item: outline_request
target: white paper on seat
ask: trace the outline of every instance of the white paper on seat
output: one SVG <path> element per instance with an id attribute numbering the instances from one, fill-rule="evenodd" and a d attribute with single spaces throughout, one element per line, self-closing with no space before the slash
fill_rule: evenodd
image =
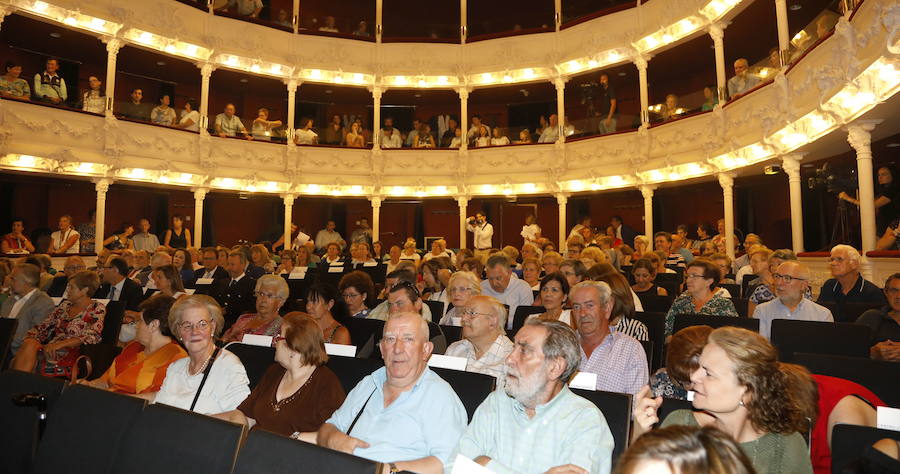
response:
<path id="1" fill-rule="evenodd" d="M 365 262 L 363 265 L 363 267 L 375 267 L 379 264 L 378 263 L 373 261 L 374 262 Z"/>
<path id="2" fill-rule="evenodd" d="M 273 338 L 272 336 L 245 334 L 241 342 L 250 345 L 267 347 L 271 347 Z"/>
<path id="3" fill-rule="evenodd" d="M 185 289 L 184 292 L 188 295 L 192 295 L 194 294 L 196 290 L 194 289 Z"/>
<path id="4" fill-rule="evenodd" d="M 876 414 L 877 420 L 877 428 L 896 431 L 900 431 L 900 408 L 894 408 L 882 406 L 878 406 Z"/>
<path id="5" fill-rule="evenodd" d="M 694 400 L 695 392 L 693 391 L 687 391 L 687 401 L 691 401 L 692 402 Z"/>
<path id="6" fill-rule="evenodd" d="M 597 374 L 593 373 L 585 372 L 577 372 L 570 383 L 570 388 L 575 388 L 594 391 L 596 390 L 597 378 Z"/>
<path id="7" fill-rule="evenodd" d="M 53 297 L 51 298 L 54 303 L 55 306 L 58 306 L 61 302 L 63 298 L 61 297 Z"/>
<path id="8" fill-rule="evenodd" d="M 344 269 L 344 267 L 342 266 L 330 266 L 328 272 L 331 273 L 342 273 Z"/>
<path id="9" fill-rule="evenodd" d="M 110 299 L 98 299 L 94 298 L 93 301 L 103 304 L 105 306 L 106 304 L 107 306 L 110 301 Z"/>
<path id="10" fill-rule="evenodd" d="M 491 473 L 494 472 L 485 467 L 478 464 L 464 455 L 458 454 L 454 461 L 453 468 L 450 474 L 480 474 Z"/>
<path id="11" fill-rule="evenodd" d="M 450 369 L 454 370 L 465 371 L 467 364 L 467 359 L 462 357 L 456 357 L 437 354 L 432 354 L 428 362 L 428 366 Z"/>
<path id="12" fill-rule="evenodd" d="M 353 345 L 345 345 L 341 344 L 325 343 L 326 353 L 331 356 L 336 356 L 355 357 L 356 355 L 357 347 Z"/>
<path id="13" fill-rule="evenodd" d="M 288 279 L 305 279 L 307 270 L 306 267 L 295 267 L 292 271 L 288 276 Z"/>
<path id="14" fill-rule="evenodd" d="M 200 278 L 196 280 L 195 284 L 198 285 L 211 285 L 213 282 L 213 278 Z"/>

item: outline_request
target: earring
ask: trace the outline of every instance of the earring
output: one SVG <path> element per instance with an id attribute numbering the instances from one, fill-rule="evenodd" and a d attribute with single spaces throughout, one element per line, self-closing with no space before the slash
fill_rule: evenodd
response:
<path id="1" fill-rule="evenodd" d="M 739 406 L 743 406 L 741 407 L 745 406 L 745 405 L 742 399 L 739 402 Z"/>

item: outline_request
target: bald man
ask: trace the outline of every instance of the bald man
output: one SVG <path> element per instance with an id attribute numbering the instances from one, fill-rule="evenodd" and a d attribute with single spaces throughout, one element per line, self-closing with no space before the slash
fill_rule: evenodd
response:
<path id="1" fill-rule="evenodd" d="M 829 322 L 835 322 L 830 310 L 804 297 L 809 285 L 810 272 L 807 266 L 797 261 L 787 261 L 778 266 L 773 276 L 777 298 L 757 306 L 752 317 L 760 320 L 760 334 L 770 340 L 772 320 L 777 319 L 784 319 Z"/>
<path id="2" fill-rule="evenodd" d="M 734 66 L 735 76 L 728 80 L 727 85 L 729 96 L 733 99 L 739 97 L 755 87 L 760 83 L 759 77 L 749 73 L 749 65 L 747 59 L 741 58 L 734 62 Z"/>

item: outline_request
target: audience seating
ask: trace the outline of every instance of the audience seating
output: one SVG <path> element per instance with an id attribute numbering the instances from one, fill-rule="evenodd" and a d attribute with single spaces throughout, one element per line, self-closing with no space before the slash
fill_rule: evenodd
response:
<path id="1" fill-rule="evenodd" d="M 779 359 L 790 363 L 794 353 L 800 352 L 848 356 L 865 358 L 869 356 L 870 328 L 866 326 L 849 323 L 839 323 L 797 320 L 776 319 L 771 322 L 771 342 L 779 350 Z"/>
<path id="2" fill-rule="evenodd" d="M 38 409 L 33 406 L 21 407 L 14 404 L 12 400 L 14 396 L 26 393 L 37 393 L 45 396 L 48 410 L 52 410 L 62 392 L 65 382 L 61 380 L 18 371 L 9 370 L 0 374 L 0 426 L 0 472 L 19 473 L 28 472 L 39 434 Z"/>
<path id="3" fill-rule="evenodd" d="M 653 347 L 651 367 L 650 374 L 654 372 L 665 365 L 665 318 L 666 314 L 661 312 L 650 312 L 646 311 L 635 313 L 634 319 L 640 321 L 646 325 L 648 329 L 648 335 Z"/>
<path id="4" fill-rule="evenodd" d="M 47 428 L 40 442 L 31 473 L 36 474 L 76 473 L 95 474 L 112 473 L 112 453 L 117 452 L 125 434 L 147 404 L 144 400 L 82 385 L 73 385 L 66 388 L 48 416 Z"/>
<path id="5" fill-rule="evenodd" d="M 884 303 L 845 303 L 841 304 L 830 302 L 825 303 L 819 303 L 831 310 L 836 322 L 854 323 L 865 311 L 872 309 L 879 309 L 883 307 Z"/>
<path id="6" fill-rule="evenodd" d="M 639 341 L 642 346 L 644 350 L 648 366 L 649 373 L 653 373 L 652 369 L 653 351 L 654 353 L 653 341 Z"/>
<path id="7" fill-rule="evenodd" d="M 117 451 L 113 465 L 113 472 L 127 472 L 131 474 L 230 474 L 244 433 L 244 426 L 160 404 L 153 404 L 143 410 L 122 442 L 121 448 Z"/>
<path id="8" fill-rule="evenodd" d="M 316 281 L 317 275 L 315 268 L 308 268 L 304 279 L 290 279 L 288 273 L 281 276 L 287 281 L 289 289 L 289 299 L 294 300 L 305 298 L 307 289 Z"/>
<path id="9" fill-rule="evenodd" d="M 117 344 L 120 331 L 124 316 L 125 310 L 124 302 L 116 301 L 110 301 L 106 306 L 106 313 L 104 320 L 101 336 L 101 344 Z"/>
<path id="10" fill-rule="evenodd" d="M 378 343 L 383 336 L 384 321 L 376 319 L 358 318 L 351 318 L 346 321 L 346 326 L 350 334 L 352 344 L 358 348 L 357 357 L 366 357 L 381 358 Z"/>
<path id="11" fill-rule="evenodd" d="M 82 346 L 80 354 L 88 358 L 91 363 L 91 370 L 90 374 L 86 374 L 87 366 L 83 361 L 79 363 L 79 375 L 91 379 L 99 377 L 111 366 L 116 356 L 118 356 L 122 349 L 117 344 L 103 343 Z"/>
<path id="12" fill-rule="evenodd" d="M 900 431 L 896 431 L 849 424 L 838 424 L 833 427 L 831 448 L 832 460 L 832 474 L 840 474 L 846 472 L 863 472 L 852 467 L 869 447 L 879 440 L 887 438 L 900 440 Z"/>
<path id="13" fill-rule="evenodd" d="M 430 367 L 434 372 L 450 384 L 462 402 L 465 408 L 470 422 L 475 412 L 478 407 L 494 389 L 496 384 L 496 379 L 492 376 L 480 373 L 461 371 L 437 367 Z"/>
<path id="14" fill-rule="evenodd" d="M 379 360 L 356 358 L 340 356 L 329 356 L 326 366 L 336 374 L 347 394 L 364 378 L 379 368 L 383 367 L 383 363 Z"/>
<path id="15" fill-rule="evenodd" d="M 512 330 L 516 332 L 522 327 L 529 316 L 546 312 L 546 308 L 543 306 L 530 306 L 524 305 L 522 306 L 518 306 L 513 316 Z"/>
<path id="16" fill-rule="evenodd" d="M 357 269 L 366 273 L 371 277 L 375 285 L 384 284 L 386 279 L 386 271 L 387 265 L 383 263 L 377 264 L 379 265 L 369 267 L 363 266 L 358 266 Z"/>
<path id="17" fill-rule="evenodd" d="M 852 381 L 864 386 L 873 392 L 887 404 L 894 407 L 900 407 L 900 363 L 845 356 L 804 353 L 795 353 L 791 362 L 807 367 L 814 374 L 832 376 Z"/>
<path id="18" fill-rule="evenodd" d="M 244 366 L 250 383 L 251 390 L 255 387 L 268 368 L 274 363 L 275 348 L 259 346 L 234 342 L 225 346 L 226 349 L 234 354 L 240 359 Z"/>
<path id="19" fill-rule="evenodd" d="M 5 367 L 4 361 L 7 355 L 10 351 L 10 346 L 13 339 L 14 338 L 18 323 L 18 319 L 0 318 L 0 352 L 0 367 Z"/>
<path id="20" fill-rule="evenodd" d="M 570 389 L 573 393 L 590 401 L 602 412 L 612 434 L 615 444 L 612 457 L 612 465 L 615 466 L 617 460 L 625 450 L 629 442 L 632 407 L 632 396 L 628 394 L 602 391 L 594 391 L 574 388 Z"/>
<path id="21" fill-rule="evenodd" d="M 742 297 L 741 289 L 741 285 L 724 283 L 720 283 L 715 286 L 726 289 L 730 294 L 732 299 L 738 298 Z"/>
<path id="22" fill-rule="evenodd" d="M 657 285 L 666 289 L 668 295 L 674 297 L 680 294 L 680 289 L 683 282 L 683 275 L 676 273 L 658 273 L 654 281 Z"/>
<path id="23" fill-rule="evenodd" d="M 747 274 L 743 276 L 742 281 L 737 283 L 740 283 L 742 289 L 741 294 L 749 298 L 752 293 L 752 288 L 750 288 L 750 282 L 759 277 L 755 274 Z"/>
<path id="24" fill-rule="evenodd" d="M 745 318 L 752 317 L 752 315 L 748 314 L 749 308 L 749 299 L 745 298 L 732 298 L 732 302 L 740 318 Z"/>
<path id="25" fill-rule="evenodd" d="M 657 414 L 661 424 L 671 413 L 677 410 L 693 410 L 692 402 L 686 400 L 682 400 L 669 398 L 663 398 L 663 401 L 657 412 Z"/>
<path id="26" fill-rule="evenodd" d="M 667 313 L 671 306 L 674 300 L 674 296 L 670 295 L 665 296 L 651 295 L 639 295 L 639 299 L 645 312 Z"/>
<path id="27" fill-rule="evenodd" d="M 446 338 L 448 347 L 455 342 L 456 342 L 462 339 L 461 332 L 462 328 L 460 326 L 444 325 L 439 325 L 442 331 Z"/>
<path id="28" fill-rule="evenodd" d="M 759 332 L 759 325 L 760 321 L 757 319 L 726 316 L 714 316 L 698 314 L 679 314 L 675 316 L 674 323 L 673 333 L 690 326 L 707 325 L 716 328 L 727 326 L 732 326 L 744 328 L 755 332 Z"/>
<path id="29" fill-rule="evenodd" d="M 444 313 L 444 309 L 445 305 L 443 302 L 439 301 L 423 300 L 423 303 L 427 305 L 430 309 L 431 313 L 432 322 L 438 323 L 442 317 Z"/>
<path id="30" fill-rule="evenodd" d="M 294 474 L 298 472 L 357 474 L 377 474 L 381 472 L 381 464 L 360 457 L 296 440 L 258 429 L 251 431 L 238 455 L 233 474 Z"/>

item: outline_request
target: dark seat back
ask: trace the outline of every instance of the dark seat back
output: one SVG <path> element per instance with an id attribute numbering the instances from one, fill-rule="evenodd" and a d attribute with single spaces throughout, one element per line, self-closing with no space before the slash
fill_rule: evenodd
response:
<path id="1" fill-rule="evenodd" d="M 163 472 L 167 474 L 230 474 L 243 436 L 244 426 L 161 404 L 153 404 L 143 410 L 124 438 L 113 462 L 113 472 L 126 472 L 130 474 L 157 474 Z"/>
<path id="2" fill-rule="evenodd" d="M 252 345 L 234 342 L 229 344 L 224 348 L 236 355 L 241 361 L 245 368 L 250 384 L 251 391 L 255 387 L 267 369 L 274 363 L 275 348 Z"/>
<path id="3" fill-rule="evenodd" d="M 653 348 L 650 374 L 654 372 L 664 365 L 665 357 L 664 346 L 665 348 L 665 313 L 659 312 L 646 312 L 635 312 L 634 319 L 642 322 L 648 327 L 648 335 Z"/>
<path id="4" fill-rule="evenodd" d="M 795 353 L 791 362 L 807 367 L 814 374 L 832 376 L 852 381 L 869 389 L 888 405 L 895 407 L 900 406 L 900 363 L 845 356 L 803 353 Z"/>
<path id="5" fill-rule="evenodd" d="M 652 364 L 654 353 L 653 341 L 638 341 L 642 346 L 644 350 L 648 366 L 649 373 L 653 373 L 652 370 Z"/>
<path id="6" fill-rule="evenodd" d="M 342 452 L 295 440 L 262 430 L 257 429 L 251 432 L 238 455 L 233 474 L 255 474 L 259 473 L 278 474 L 294 474 L 298 472 L 359 474 L 373 474 L 381 472 L 381 464 L 370 460 Z"/>
<path id="7" fill-rule="evenodd" d="M 146 405 L 144 400 L 82 385 L 74 385 L 66 388 L 48 416 L 48 425 L 40 442 L 31 474 L 81 473 L 90 474 L 101 474 L 111 472 L 112 454 L 117 451 L 123 437 Z"/>
<path id="8" fill-rule="evenodd" d="M 856 463 L 867 449 L 879 440 L 888 438 L 900 441 L 900 432 L 896 431 L 856 425 L 839 423 L 834 426 L 832 433 L 831 453 L 832 457 L 832 474 L 840 474 L 846 472 L 869 472 L 851 468 Z"/>
<path id="9" fill-rule="evenodd" d="M 445 304 L 440 301 L 422 300 L 428 306 L 431 313 L 431 319 L 433 323 L 438 323 L 444 314 L 444 310 Z"/>
<path id="10" fill-rule="evenodd" d="M 677 410 L 694 410 L 691 401 L 675 399 L 667 398 L 663 398 L 663 402 L 657 411 L 657 415 L 661 423 L 673 412 Z"/>
<path id="11" fill-rule="evenodd" d="M 104 318 L 101 336 L 101 343 L 110 344 L 115 344 L 118 342 L 119 332 L 120 332 L 125 310 L 124 302 L 118 301 L 110 301 L 106 306 L 106 314 Z"/>
<path id="12" fill-rule="evenodd" d="M 658 273 L 654 281 L 657 285 L 666 288 L 667 294 L 674 297 L 680 294 L 680 289 L 683 282 L 683 274 L 675 272 L 677 273 Z"/>
<path id="13" fill-rule="evenodd" d="M 779 360 L 788 362 L 792 360 L 793 354 L 798 352 L 840 355 L 865 358 L 869 356 L 870 328 L 866 326 L 849 323 L 839 323 L 797 320 L 776 319 L 772 322 L 771 335 L 771 342 L 779 350 Z"/>
<path id="14" fill-rule="evenodd" d="M 707 325 L 716 328 L 727 326 L 741 327 L 755 332 L 759 332 L 759 320 L 757 319 L 723 316 L 716 316 L 697 314 L 675 314 L 673 334 L 686 327 L 701 325 Z"/>
<path id="15" fill-rule="evenodd" d="M 373 348 L 371 352 L 371 357 L 380 359 L 380 351 L 378 348 L 378 343 L 383 336 L 384 321 L 376 319 L 358 318 L 351 318 L 346 321 L 346 326 L 350 334 L 352 344 L 358 348 L 358 354 L 361 354 L 366 345 L 371 343 Z"/>
<path id="16" fill-rule="evenodd" d="M 21 407 L 14 404 L 12 400 L 13 396 L 25 393 L 42 393 L 46 398 L 48 409 L 52 410 L 66 383 L 59 379 L 44 377 L 24 372 L 10 370 L 0 373 L 0 444 L 0 473 L 21 473 L 28 472 L 34 451 L 37 445 L 38 427 L 38 411 L 35 406 Z"/>
<path id="17" fill-rule="evenodd" d="M 674 300 L 674 296 L 671 295 L 663 296 L 643 294 L 639 294 L 639 298 L 641 302 L 644 312 L 650 312 L 667 313 L 671 306 Z"/>
<path id="18" fill-rule="evenodd" d="M 18 319 L 0 318 L 0 352 L 0 366 L 2 366 L 4 359 L 10 350 L 10 346 L 15 334 L 18 324 Z"/>
<path id="19" fill-rule="evenodd" d="M 729 293 L 733 299 L 736 298 L 741 298 L 742 294 L 741 293 L 741 286 L 737 284 L 720 283 L 715 286 L 726 289 Z"/>
<path id="20" fill-rule="evenodd" d="M 439 325 L 442 331 L 446 338 L 448 347 L 455 342 L 461 340 L 461 332 L 462 328 L 459 326 L 443 325 Z"/>
<path id="21" fill-rule="evenodd" d="M 513 316 L 512 330 L 516 332 L 522 327 L 529 316 L 546 312 L 546 308 L 542 306 L 529 306 L 523 305 L 517 307 L 514 315 Z"/>
<path id="22" fill-rule="evenodd" d="M 835 322 L 845 322 L 850 323 L 854 322 L 866 311 L 873 309 L 879 309 L 883 307 L 885 303 L 846 303 L 840 304 L 833 302 L 823 302 L 825 303 L 820 303 L 831 311 L 834 318 Z"/>
<path id="23" fill-rule="evenodd" d="M 465 407 L 470 422 L 477 408 L 495 388 L 496 382 L 495 377 L 480 373 L 461 371 L 450 369 L 434 367 L 430 368 L 448 383 L 450 384 Z"/>
<path id="24" fill-rule="evenodd" d="M 612 455 L 612 465 L 615 466 L 617 459 L 624 451 L 629 441 L 630 433 L 631 412 L 632 408 L 631 402 L 632 396 L 628 394 L 602 391 L 595 391 L 573 388 L 572 392 L 592 402 L 602 412 L 613 437 L 615 444 Z"/>
<path id="25" fill-rule="evenodd" d="M 364 378 L 379 368 L 383 367 L 383 363 L 379 360 L 347 357 L 341 356 L 329 356 L 326 366 L 336 374 L 340 381 L 344 390 L 348 393 Z"/>
<path id="26" fill-rule="evenodd" d="M 749 299 L 745 298 L 741 298 L 733 297 L 732 301 L 738 314 L 742 318 L 747 318 L 753 316 L 748 314 Z"/>

